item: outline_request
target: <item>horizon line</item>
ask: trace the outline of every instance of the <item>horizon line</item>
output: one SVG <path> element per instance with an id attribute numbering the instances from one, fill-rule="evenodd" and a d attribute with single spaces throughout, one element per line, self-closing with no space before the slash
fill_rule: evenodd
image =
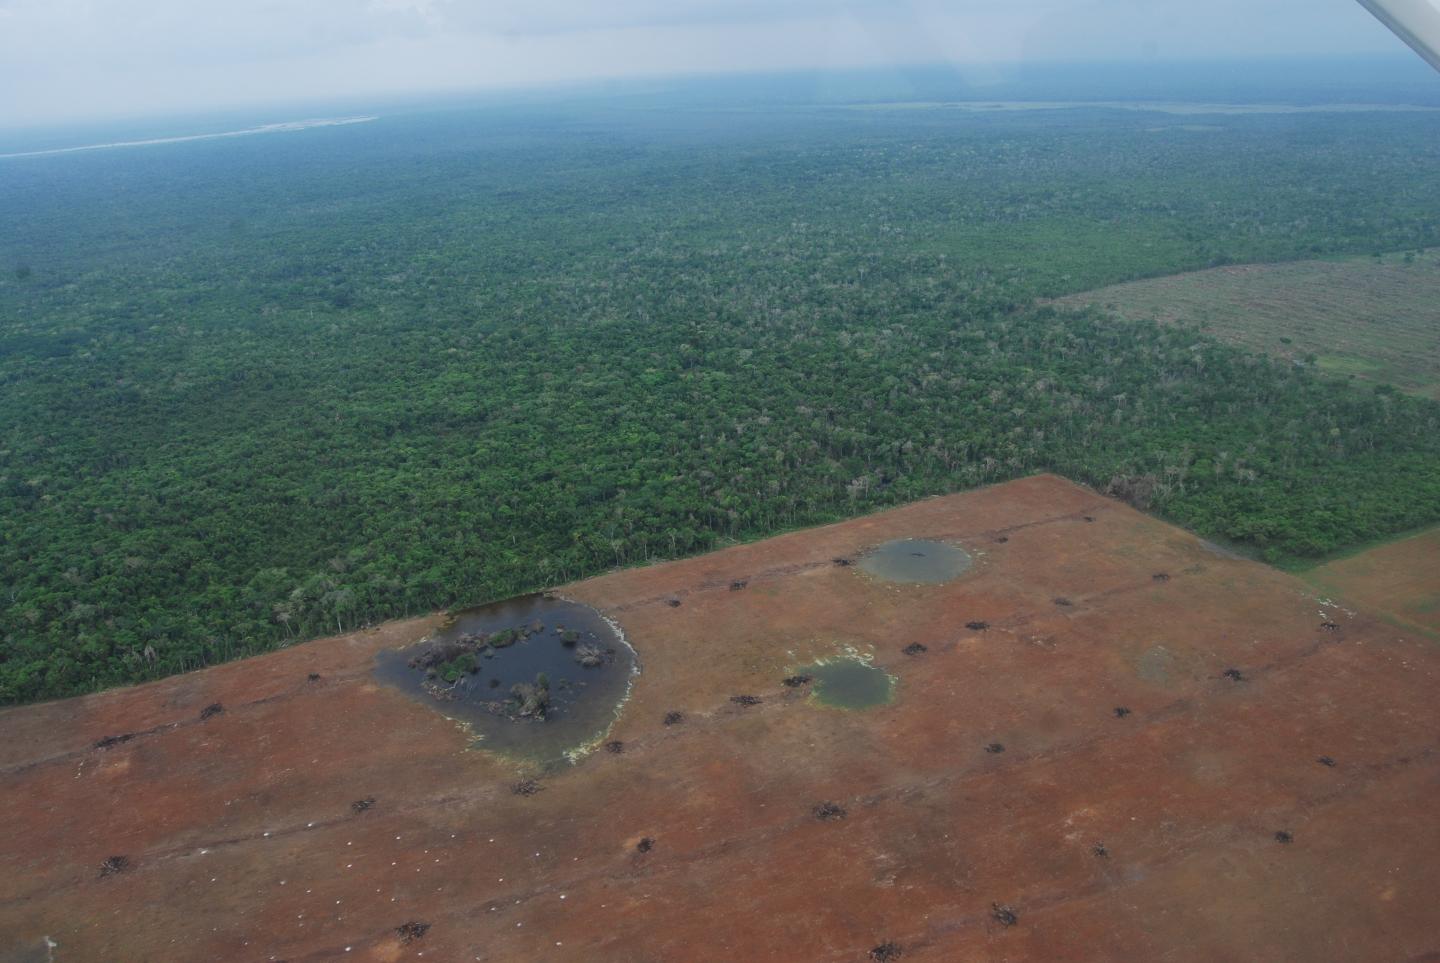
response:
<path id="1" fill-rule="evenodd" d="M 597 75 L 592 77 L 509 83 L 469 84 L 419 89 L 231 102 L 212 106 L 176 107 L 130 113 L 65 113 L 50 119 L 11 120 L 0 115 L 0 132 L 15 134 L 61 131 L 106 124 L 117 125 L 231 115 L 259 111 L 290 110 L 324 113 L 347 106 L 417 105 L 438 100 L 477 99 L 512 96 L 528 98 L 613 91 L 618 88 L 665 84 L 712 83 L 746 79 L 881 75 L 944 71 L 958 75 L 973 71 L 998 71 L 1013 75 L 1028 69 L 1075 69 L 1127 68 L 1150 71 L 1213 65 L 1270 65 L 1338 63 L 1383 63 L 1396 66 L 1414 61 L 1408 53 L 1361 52 L 1328 54 L 1218 55 L 1179 57 L 1156 60 L 1137 59 L 1049 60 L 952 62 L 938 61 L 835 67 L 800 67 L 781 69 L 741 69 L 644 74 Z M 117 146 L 136 146 L 148 142 L 139 141 L 19 153 L 32 154 Z M 215 137 L 220 133 L 157 140 L 183 140 Z M 1002 86 L 1006 80 L 972 86 Z M 1424 83 L 1418 71 L 1414 82 Z M 250 131 L 224 132 L 232 136 Z"/>

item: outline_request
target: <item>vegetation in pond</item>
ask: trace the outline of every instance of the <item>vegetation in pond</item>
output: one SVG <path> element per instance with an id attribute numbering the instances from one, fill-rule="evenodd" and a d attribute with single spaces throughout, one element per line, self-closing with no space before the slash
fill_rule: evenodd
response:
<path id="1" fill-rule="evenodd" d="M 886 542 L 864 555 L 859 562 L 859 568 L 870 575 L 886 581 L 909 584 L 939 584 L 951 581 L 968 571 L 972 563 L 970 555 L 959 547 L 938 541 L 918 539 L 906 539 Z"/>
<path id="2" fill-rule="evenodd" d="M 819 704 L 835 708 L 862 709 L 871 708 L 891 702 L 896 680 L 883 670 L 858 658 L 843 657 L 818 662 L 802 669 L 802 674 L 811 678 L 811 698 Z"/>
<path id="3" fill-rule="evenodd" d="M 403 652 L 383 651 L 376 660 L 378 678 L 472 726 L 484 748 L 531 760 L 556 762 L 571 751 L 594 742 L 608 728 L 627 696 L 636 665 L 634 653 L 610 624 L 589 607 L 537 594 L 458 613 L 432 637 Z"/>
<path id="4" fill-rule="evenodd" d="M 1176 522 L 1285 558 L 1313 555 L 1440 520 L 1440 403 L 1333 380 L 1321 370 L 1253 354 L 1188 328 L 1035 304 L 1035 299 L 1221 264 L 1407 250 L 1440 243 L 1439 117 L 1426 114 L 1227 116 L 1213 135 L 1160 131 L 1145 112 L 698 111 L 594 109 L 425 112 L 287 138 L 251 138 L 5 162 L 0 168 L 0 703 L 41 699 L 157 677 L 394 617 L 513 593 L 1044 470 L 1133 496 Z"/>
<path id="5" fill-rule="evenodd" d="M 506 648 L 533 635 L 544 632 L 545 624 L 537 619 L 528 625 L 517 627 L 509 627 L 496 632 L 464 632 L 455 637 L 438 640 L 422 648 L 408 663 L 410 668 L 424 671 L 432 686 L 437 679 L 454 685 L 463 675 L 479 673 L 481 655 L 488 649 L 495 650 Z M 566 631 L 565 636 L 578 634 Z"/>

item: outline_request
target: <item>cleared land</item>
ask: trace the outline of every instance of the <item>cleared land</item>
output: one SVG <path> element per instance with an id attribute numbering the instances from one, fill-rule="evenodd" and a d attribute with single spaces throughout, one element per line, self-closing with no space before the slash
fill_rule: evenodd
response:
<path id="1" fill-rule="evenodd" d="M 1419 254 L 1227 267 L 1123 284 L 1064 298 L 1059 302 L 1074 306 L 1094 305 L 1130 318 L 1155 318 L 1165 322 L 1200 326 L 1221 339 L 1288 359 L 1303 360 L 1312 355 L 1322 370 L 1371 382 L 1392 384 L 1409 392 L 1440 398 L 1440 251 Z"/>
<path id="2" fill-rule="evenodd" d="M 1440 826 L 1432 806 L 1440 767 L 1440 651 L 1372 618 L 1322 606 L 1299 579 L 1254 563 L 1219 556 L 1196 537 L 1046 475 L 657 567 L 617 572 L 564 590 L 615 619 L 638 650 L 643 672 L 609 738 L 621 744 L 554 772 L 523 772 L 481 750 L 439 713 L 373 681 L 374 653 L 418 639 L 436 620 L 397 623 L 139 687 L 0 713 L 0 930 L 11 958 L 64 960 L 349 959 L 661 961 L 684 960 L 865 961 L 892 942 L 911 961 L 1104 959 L 1129 960 L 1424 959 L 1440 951 Z M 781 681 L 797 668 L 847 647 L 868 653 L 898 680 L 892 702 L 864 712 L 827 709 Z M 965 546 L 976 564 L 949 584 L 895 586 L 838 563 L 895 538 L 929 538 Z"/>
<path id="3" fill-rule="evenodd" d="M 1317 567 L 1304 574 L 1306 579 L 1328 592 L 1372 611 L 1389 615 L 1402 622 L 1440 634 L 1440 529 L 1435 529 Z"/>

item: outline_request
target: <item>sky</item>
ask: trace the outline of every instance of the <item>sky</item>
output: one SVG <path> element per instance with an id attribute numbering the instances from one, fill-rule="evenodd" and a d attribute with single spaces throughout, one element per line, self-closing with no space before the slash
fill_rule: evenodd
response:
<path id="1" fill-rule="evenodd" d="M 215 108 L 544 85 L 606 78 L 950 63 L 963 67 L 1014 62 L 1197 59 L 1292 55 L 1403 53 L 1405 47 L 1351 0 L 506 0 L 0 0 L 0 127 Z"/>

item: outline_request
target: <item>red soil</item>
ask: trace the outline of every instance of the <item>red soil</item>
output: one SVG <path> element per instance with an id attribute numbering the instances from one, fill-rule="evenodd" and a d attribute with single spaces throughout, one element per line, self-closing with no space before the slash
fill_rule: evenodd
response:
<path id="1" fill-rule="evenodd" d="M 465 734 L 434 711 L 370 681 L 372 653 L 418 639 L 435 621 L 402 622 L 138 688 L 0 713 L 0 959 L 44 959 L 47 936 L 57 961 L 282 960 L 866 961 L 871 948 L 892 939 L 910 960 L 1220 960 L 1417 959 L 1440 951 L 1440 755 L 1440 652 L 1368 617 L 1321 608 L 1304 584 L 1272 569 L 1209 552 L 1196 538 L 1053 477 L 1036 477 L 672 564 L 611 574 L 564 590 L 615 617 L 639 651 L 644 672 L 611 736 L 625 746 L 540 778 L 532 797 L 511 791 L 524 772 L 468 745 Z M 900 678 L 894 704 L 859 714 L 821 708 L 780 684 L 793 668 L 848 644 Z M 976 568 L 949 586 L 891 587 L 830 561 L 900 536 L 954 539 L 977 555 Z M 825 800 L 845 807 L 845 819 L 818 820 L 811 810 Z M 395 929 L 412 920 L 431 927 L 406 945 Z M 127 855 L 129 868 L 101 878 L 101 862 Z M 94 741 L 132 731 L 136 738 L 103 750 Z M 765 700 L 750 709 L 729 701 L 744 692 Z M 995 903 L 1015 911 L 1014 926 L 995 918 Z M 218 701 L 226 711 L 200 722 L 201 709 Z"/>

